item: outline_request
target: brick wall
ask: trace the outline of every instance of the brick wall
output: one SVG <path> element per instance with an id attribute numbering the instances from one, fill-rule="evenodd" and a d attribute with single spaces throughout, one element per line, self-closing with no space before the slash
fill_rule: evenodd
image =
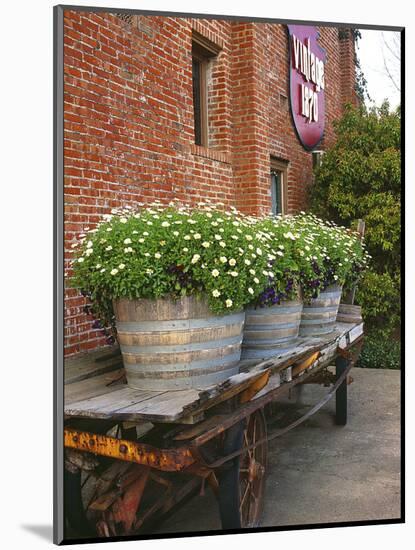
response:
<path id="1" fill-rule="evenodd" d="M 122 204 L 158 199 L 167 201 L 175 197 L 195 201 L 207 197 L 250 212 L 264 212 L 270 209 L 269 173 L 270 155 L 288 161 L 288 211 L 293 212 L 306 207 L 306 188 L 312 178 L 311 155 L 302 148 L 295 133 L 289 111 L 288 72 L 288 39 L 284 25 L 136 15 L 129 23 L 113 14 L 67 11 L 64 20 L 64 115 L 65 265 L 68 275 L 72 241 L 86 227 L 93 227 L 101 215 Z M 340 116 L 345 101 L 355 101 L 354 88 L 353 42 L 351 36 L 332 28 L 321 28 L 321 45 L 327 50 L 326 79 L 326 128 L 323 147 L 333 142 L 332 121 Z M 221 47 L 220 54 L 210 62 L 208 74 L 209 148 L 194 146 L 191 56 L 192 29 Z M 85 300 L 75 290 L 67 289 L 65 304 L 65 354 L 70 354 L 104 345 L 106 341 L 100 331 L 92 329 L 92 319 L 84 313 Z"/>

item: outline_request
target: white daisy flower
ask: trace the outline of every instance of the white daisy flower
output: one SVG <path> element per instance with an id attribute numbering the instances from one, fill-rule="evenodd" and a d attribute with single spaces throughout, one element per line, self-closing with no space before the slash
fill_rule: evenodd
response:
<path id="1" fill-rule="evenodd" d="M 233 301 L 231 299 L 227 299 L 225 303 L 227 305 L 225 306 L 229 308 L 233 305 Z"/>
<path id="2" fill-rule="evenodd" d="M 169 227 L 170 225 L 171 224 L 167 221 L 163 221 L 161 225 L 163 227 Z"/>
<path id="3" fill-rule="evenodd" d="M 118 269 L 122 269 L 121 270 L 125 268 L 125 264 L 124 263 L 120 263 L 118 267 L 120 268 Z"/>
<path id="4" fill-rule="evenodd" d="M 110 275 L 114 275 L 118 273 L 118 269 L 117 268 L 113 268 L 110 273 L 112 274 Z"/>
<path id="5" fill-rule="evenodd" d="M 213 269 L 211 273 L 213 277 L 218 277 L 220 273 L 217 269 Z"/>
<path id="6" fill-rule="evenodd" d="M 84 258 L 83 257 L 79 257 L 81 258 L 78 258 L 78 262 L 80 263 L 84 262 Z"/>
<path id="7" fill-rule="evenodd" d="M 157 251 L 154 255 L 154 256 L 156 259 L 160 259 L 161 258 L 161 254 L 158 252 Z"/>
<path id="8" fill-rule="evenodd" d="M 123 217 L 121 218 L 120 219 L 120 223 L 124 223 L 123 224 L 127 223 L 128 219 L 127 221 L 127 218 Z M 111 273 L 113 274 L 112 271 Z"/>
<path id="9" fill-rule="evenodd" d="M 124 239 L 124 244 L 131 244 L 132 242 L 133 241 L 129 238 Z"/>
<path id="10" fill-rule="evenodd" d="M 201 237 L 202 236 L 198 233 L 196 233 L 193 235 L 194 239 L 199 240 Z"/>
<path id="11" fill-rule="evenodd" d="M 212 291 L 212 295 L 215 297 L 219 297 L 221 294 L 219 290 L 215 289 Z"/>
<path id="12" fill-rule="evenodd" d="M 112 250 L 112 246 L 110 245 L 109 245 L 104 249 L 107 251 L 111 251 Z"/>
<path id="13" fill-rule="evenodd" d="M 196 262 L 200 259 L 200 255 L 198 254 L 194 254 L 191 260 L 192 265 L 193 264 L 198 263 Z"/>
<path id="14" fill-rule="evenodd" d="M 226 247 L 226 243 L 224 241 L 220 241 L 219 244 L 222 248 Z"/>
<path id="15" fill-rule="evenodd" d="M 249 286 L 248 291 L 252 296 L 254 294 L 254 290 L 250 287 Z"/>
<path id="16" fill-rule="evenodd" d="M 253 279 L 256 284 L 259 284 L 259 279 L 256 277 Z"/>
<path id="17" fill-rule="evenodd" d="M 234 266 L 235 266 L 237 262 L 236 261 L 234 258 L 231 258 L 229 261 L 229 265 Z"/>
<path id="18" fill-rule="evenodd" d="M 204 241 L 202 244 L 202 245 L 204 248 L 208 248 L 210 247 L 210 243 L 208 241 Z"/>

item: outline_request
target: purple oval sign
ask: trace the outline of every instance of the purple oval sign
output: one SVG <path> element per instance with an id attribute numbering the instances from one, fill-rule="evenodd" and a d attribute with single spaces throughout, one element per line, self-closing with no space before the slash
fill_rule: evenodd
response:
<path id="1" fill-rule="evenodd" d="M 325 121 L 325 74 L 326 52 L 320 46 L 317 41 L 319 35 L 316 27 L 300 25 L 287 25 L 289 34 L 290 92 L 291 111 L 295 127 L 301 143 L 308 151 L 316 147 L 323 137 Z"/>

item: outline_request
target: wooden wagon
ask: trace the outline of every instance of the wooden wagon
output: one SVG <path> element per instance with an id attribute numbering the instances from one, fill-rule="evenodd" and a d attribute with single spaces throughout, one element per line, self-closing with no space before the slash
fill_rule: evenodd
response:
<path id="1" fill-rule="evenodd" d="M 332 396 L 336 395 L 336 424 L 345 425 L 347 420 L 347 394 L 348 374 L 358 356 L 363 339 L 363 323 L 337 323 L 334 332 L 323 337 L 300 338 L 294 350 L 261 362 L 240 362 L 240 373 L 219 384 L 202 391 L 195 389 L 159 392 L 130 389 L 126 384 L 120 354 L 107 351 L 83 355 L 65 362 L 65 511 L 67 536 L 79 539 L 87 537 L 115 537 L 150 533 L 155 521 L 198 490 L 203 493 L 206 482 L 212 487 L 217 497 L 223 530 L 258 527 L 260 522 L 267 465 L 267 443 L 298 425 L 324 405 Z M 304 383 L 317 383 L 331 386 L 329 392 L 303 416 L 290 424 L 268 434 L 263 409 L 290 391 L 294 386 Z"/>

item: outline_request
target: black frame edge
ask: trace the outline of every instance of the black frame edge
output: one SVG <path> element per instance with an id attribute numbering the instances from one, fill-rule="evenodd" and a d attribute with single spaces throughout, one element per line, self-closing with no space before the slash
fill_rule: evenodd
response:
<path id="1" fill-rule="evenodd" d="M 53 261 L 54 265 L 53 278 L 54 297 L 53 302 L 54 327 L 53 370 L 53 449 L 54 453 L 53 462 L 53 541 L 57 546 L 63 543 L 64 535 L 63 486 L 64 458 L 63 435 L 63 389 L 64 385 L 63 374 L 63 260 L 63 158 L 63 72 L 64 68 L 63 55 L 63 22 L 64 6 L 53 6 L 53 70 L 54 74 L 53 85 L 53 216 Z"/>

